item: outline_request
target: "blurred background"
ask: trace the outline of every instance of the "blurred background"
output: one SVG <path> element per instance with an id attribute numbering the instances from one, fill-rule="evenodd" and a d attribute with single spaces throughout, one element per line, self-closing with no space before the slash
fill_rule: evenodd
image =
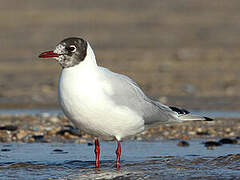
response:
<path id="1" fill-rule="evenodd" d="M 234 0 L 225 1 L 221 0 L 160 0 L 131 0 L 119 1 L 103 0 L 99 1 L 67 0 L 44 0 L 38 1 L 24 0 L 20 1 L 14 0 L 8 1 L 0 0 L 0 108 L 58 108 L 57 97 L 57 83 L 61 67 L 53 60 L 41 60 L 37 57 L 41 52 L 53 49 L 57 43 L 67 37 L 75 36 L 84 38 L 89 41 L 94 49 L 99 64 L 119 73 L 126 74 L 136 81 L 149 96 L 169 105 L 176 105 L 194 109 L 238 110 L 240 105 L 240 84 L 239 80 L 240 70 L 240 25 L 239 21 L 240 15 L 240 0 Z"/>

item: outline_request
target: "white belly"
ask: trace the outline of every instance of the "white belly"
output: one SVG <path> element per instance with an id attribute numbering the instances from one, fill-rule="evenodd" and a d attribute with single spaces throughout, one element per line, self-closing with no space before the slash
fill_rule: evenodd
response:
<path id="1" fill-rule="evenodd" d="M 78 73 L 76 77 L 72 72 L 63 70 L 60 77 L 59 82 L 59 101 L 62 108 L 66 116 L 74 123 L 76 127 L 96 136 L 99 136 L 105 138 L 116 138 L 119 140 L 124 137 L 133 135 L 140 132 L 144 130 L 144 122 L 142 118 L 136 113 L 127 107 L 125 106 L 117 106 L 109 97 L 106 92 L 112 89 L 103 82 L 99 82 L 96 77 L 88 76 L 86 78 L 86 72 L 82 76 Z"/>

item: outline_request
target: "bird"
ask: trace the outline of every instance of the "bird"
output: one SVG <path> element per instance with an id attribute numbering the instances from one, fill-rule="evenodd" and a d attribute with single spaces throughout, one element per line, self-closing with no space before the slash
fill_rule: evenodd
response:
<path id="1" fill-rule="evenodd" d="M 94 52 L 88 41 L 78 37 L 69 37 L 57 44 L 54 50 L 44 52 L 39 55 L 39 58 L 51 58 L 56 60 L 62 67 L 58 83 L 58 100 L 61 108 L 68 119 L 79 129 L 94 136 L 95 138 L 95 167 L 99 169 L 100 165 L 99 159 L 100 157 L 100 150 L 99 139 L 108 140 L 117 140 L 116 159 L 116 168 L 120 168 L 121 145 L 120 141 L 124 138 L 129 137 L 142 132 L 150 127 L 166 123 L 192 121 L 197 120 L 212 121 L 211 118 L 195 115 L 184 109 L 172 106 L 165 105 L 148 97 L 140 88 L 136 82 L 124 75 L 113 72 L 106 68 L 98 65 L 96 59 Z"/>

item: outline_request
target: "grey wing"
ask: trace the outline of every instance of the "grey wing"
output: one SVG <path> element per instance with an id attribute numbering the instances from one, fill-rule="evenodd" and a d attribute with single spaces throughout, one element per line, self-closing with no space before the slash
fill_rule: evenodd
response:
<path id="1" fill-rule="evenodd" d="M 177 113 L 173 111 L 167 106 L 164 105 L 159 102 L 154 101 L 147 97 L 139 87 L 136 82 L 135 82 L 126 76 L 112 72 L 105 68 L 101 68 L 101 69 L 104 73 L 104 78 L 102 78 L 106 83 L 111 84 L 111 88 L 113 89 L 113 93 L 111 95 L 110 93 L 111 99 L 116 105 L 125 106 L 126 106 L 137 113 L 142 116 L 144 120 L 146 125 L 149 125 L 157 123 L 162 123 L 175 122 L 180 120 L 177 117 Z"/>

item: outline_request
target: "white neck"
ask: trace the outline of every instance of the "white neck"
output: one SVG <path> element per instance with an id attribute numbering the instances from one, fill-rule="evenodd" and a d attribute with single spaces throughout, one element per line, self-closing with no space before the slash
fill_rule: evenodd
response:
<path id="1" fill-rule="evenodd" d="M 88 42 L 87 43 L 87 54 L 85 58 L 84 59 L 80 64 L 84 64 L 88 66 L 97 66 L 95 55 L 93 51 L 93 50 Z"/>
<path id="2" fill-rule="evenodd" d="M 88 42 L 87 43 L 87 52 L 86 56 L 83 61 L 82 60 L 79 64 L 72 67 L 62 69 L 65 71 L 79 71 L 79 70 L 83 71 L 87 71 L 91 70 L 95 71 L 97 68 L 98 67 L 96 61 L 95 55 L 93 51 L 93 50 Z"/>

